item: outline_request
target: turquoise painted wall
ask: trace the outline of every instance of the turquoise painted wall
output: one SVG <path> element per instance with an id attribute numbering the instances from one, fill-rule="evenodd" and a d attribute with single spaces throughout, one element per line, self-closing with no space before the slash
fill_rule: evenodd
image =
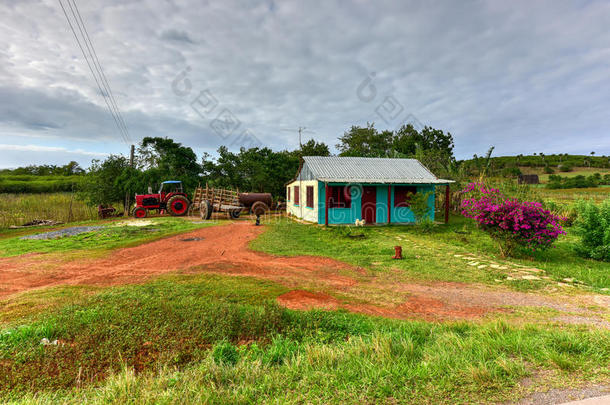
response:
<path id="1" fill-rule="evenodd" d="M 329 224 L 354 224 L 356 220 L 362 219 L 361 210 L 361 189 L 358 187 L 352 187 L 352 203 L 351 208 L 333 208 L 329 209 Z M 387 203 L 388 185 L 375 185 L 377 189 L 376 219 L 377 223 L 387 223 L 387 216 L 388 208 Z M 390 206 L 392 223 L 410 223 L 414 222 L 414 216 L 411 210 L 407 207 L 394 208 L 394 193 L 392 193 Z M 318 182 L 318 224 L 325 224 L 325 186 L 323 182 Z M 418 192 L 432 192 L 428 200 L 428 204 L 430 208 L 430 218 L 434 221 L 434 210 L 435 204 L 434 185 L 416 185 Z M 346 184 L 330 183 L 329 185 L 344 185 Z M 352 185 L 353 186 L 362 186 L 367 184 Z M 409 184 L 396 184 L 399 185 L 411 185 Z"/>
<path id="2" fill-rule="evenodd" d="M 329 209 L 329 224 L 354 224 L 356 219 L 361 219 L 361 200 L 358 189 L 352 188 L 351 192 L 352 198 L 352 203 L 350 208 L 333 208 Z M 318 203 L 319 210 L 318 211 L 318 224 L 325 224 L 325 186 L 323 182 L 318 182 L 318 194 L 319 198 Z M 346 185 L 344 184 L 330 183 L 329 185 Z"/>
<path id="3" fill-rule="evenodd" d="M 415 218 L 413 212 L 407 207 L 394 207 L 394 193 L 392 193 L 391 202 L 391 223 L 411 223 L 415 222 Z M 433 185 L 418 185 L 417 188 L 418 193 L 432 192 L 428 199 L 428 205 L 430 208 L 429 218 L 434 221 L 435 196 L 434 192 L 435 186 Z"/>

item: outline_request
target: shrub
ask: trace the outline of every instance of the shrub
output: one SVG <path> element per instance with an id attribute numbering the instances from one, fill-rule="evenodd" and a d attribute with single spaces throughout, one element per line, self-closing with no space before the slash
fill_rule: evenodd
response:
<path id="1" fill-rule="evenodd" d="M 577 206 L 579 214 L 578 218 L 575 223 L 577 232 L 580 237 L 580 242 L 577 247 L 577 251 L 580 255 L 597 260 L 610 261 L 610 199 L 606 199 L 603 203 L 597 205 L 593 202 L 580 201 Z"/>
<path id="2" fill-rule="evenodd" d="M 549 166 L 545 166 L 544 171 L 545 174 L 551 174 L 555 173 L 554 169 Z"/>
<path id="3" fill-rule="evenodd" d="M 432 194 L 432 192 L 427 192 L 423 193 L 416 193 L 411 195 L 409 202 L 409 209 L 413 212 L 415 219 L 416 224 L 421 224 L 431 217 L 430 216 L 431 209 L 428 203 L 429 198 Z"/>
<path id="4" fill-rule="evenodd" d="M 565 163 L 567 164 L 562 164 L 559 166 L 559 170 L 562 172 L 571 172 L 573 170 L 573 166 L 571 164 Z"/>
<path id="5" fill-rule="evenodd" d="M 545 201 L 544 207 L 550 211 L 554 214 L 562 218 L 562 222 L 564 226 L 572 226 L 576 220 L 578 216 L 578 207 L 574 204 L 568 204 L 564 203 L 560 204 L 554 201 Z"/>
<path id="6" fill-rule="evenodd" d="M 499 243 L 500 251 L 503 256 L 511 255 L 516 247 L 520 247 L 530 251 L 542 250 L 550 247 L 560 234 L 565 233 L 559 222 L 561 218 L 542 208 L 542 204 L 537 202 L 522 202 L 516 199 L 508 199 L 497 189 L 487 187 L 479 183 L 471 183 L 462 191 L 466 197 L 462 202 L 462 215 L 475 220 L 480 228 L 486 232 Z"/>
<path id="7" fill-rule="evenodd" d="M 239 359 L 239 354 L 236 347 L 228 341 L 222 341 L 214 345 L 212 352 L 212 356 L 216 364 L 229 365 L 235 365 Z"/>
<path id="8" fill-rule="evenodd" d="M 299 346 L 297 342 L 296 342 L 279 335 L 273 338 L 272 342 L 263 356 L 263 360 L 264 364 L 279 365 L 283 364 L 298 352 Z"/>
<path id="9" fill-rule="evenodd" d="M 501 173 L 502 177 L 510 177 L 515 178 L 521 175 L 522 174 L 521 170 L 517 167 L 508 167 L 503 169 L 502 169 L 500 173 Z"/>
<path id="10" fill-rule="evenodd" d="M 586 177 L 582 175 L 578 175 L 573 177 L 564 177 L 557 175 L 549 175 L 549 182 L 546 187 L 550 189 L 557 189 L 580 188 L 591 188 L 598 187 L 603 181 L 600 174 L 596 174 Z"/>

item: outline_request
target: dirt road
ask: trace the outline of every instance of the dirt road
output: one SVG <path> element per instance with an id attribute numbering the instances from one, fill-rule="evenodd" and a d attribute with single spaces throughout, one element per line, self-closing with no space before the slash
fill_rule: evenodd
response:
<path id="1" fill-rule="evenodd" d="M 99 259 L 82 259 L 65 262 L 48 255 L 39 255 L 0 259 L 0 299 L 26 290 L 59 285 L 111 285 L 140 282 L 152 276 L 172 272 L 192 273 L 207 272 L 269 279 L 289 287 L 292 291 L 279 297 L 280 304 L 293 309 L 325 308 L 330 309 L 344 308 L 350 311 L 396 318 L 422 318 L 432 320 L 478 318 L 492 312 L 507 311 L 506 306 L 524 306 L 545 307 L 569 313 L 566 318 L 607 327 L 601 319 L 578 314 L 584 310 L 562 298 L 496 290 L 480 286 L 454 283 L 419 284 L 390 282 L 365 270 L 331 259 L 311 256 L 289 257 L 278 257 L 249 250 L 248 243 L 264 231 L 264 227 L 255 227 L 249 222 L 238 222 L 227 225 L 210 227 L 136 246 L 115 251 L 107 257 Z"/>

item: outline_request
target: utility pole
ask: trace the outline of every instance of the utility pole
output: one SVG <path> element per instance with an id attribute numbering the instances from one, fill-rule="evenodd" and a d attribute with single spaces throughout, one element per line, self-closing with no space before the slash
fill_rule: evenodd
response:
<path id="1" fill-rule="evenodd" d="M 125 199 L 124 216 L 129 216 L 130 198 L 130 190 L 127 190 L 126 193 Z M 135 149 L 134 145 L 131 145 L 130 150 L 129 168 L 133 168 L 134 164 L 134 155 Z"/>

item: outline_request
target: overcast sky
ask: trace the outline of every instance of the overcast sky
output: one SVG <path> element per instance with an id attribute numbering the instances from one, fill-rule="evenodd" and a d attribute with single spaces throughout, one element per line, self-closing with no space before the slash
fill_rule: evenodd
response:
<path id="1" fill-rule="evenodd" d="M 379 129 L 393 128 L 404 122 L 433 126 L 453 133 L 458 158 L 484 153 L 493 144 L 497 155 L 539 152 L 610 154 L 610 2 L 606 1 L 242 1 L 80 1 L 76 2 L 134 143 L 146 136 L 167 136 L 192 147 L 197 153 L 212 152 L 225 143 L 236 151 L 240 146 L 263 145 L 277 150 L 298 147 L 297 126 L 305 126 L 316 132 L 303 134 L 332 145 L 349 126 L 374 122 Z M 108 153 L 128 152 L 73 36 L 58 1 L 1 0 L 0 9 L 0 168 L 46 163 L 63 164 L 75 159 L 85 166 Z"/>

